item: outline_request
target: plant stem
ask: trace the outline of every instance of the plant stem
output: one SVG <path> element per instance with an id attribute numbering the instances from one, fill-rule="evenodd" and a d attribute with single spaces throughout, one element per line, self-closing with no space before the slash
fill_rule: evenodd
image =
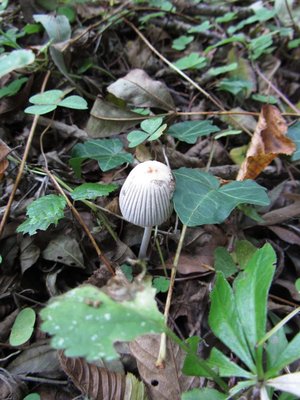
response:
<path id="1" fill-rule="evenodd" d="M 144 230 L 142 241 L 138 257 L 140 259 L 145 259 L 147 255 L 147 251 L 149 244 L 149 243 L 151 236 L 152 231 L 152 227 L 151 226 L 149 227 L 145 227 Z"/>
<path id="2" fill-rule="evenodd" d="M 175 281 L 176 274 L 180 256 L 187 228 L 187 225 L 183 225 L 179 241 L 174 259 L 173 265 L 171 273 L 169 289 L 168 291 L 164 313 L 165 323 L 167 325 L 169 313 Z M 163 333 L 161 337 L 161 341 L 160 346 L 158 358 L 156 362 L 156 366 L 163 369 L 166 356 L 166 347 L 167 347 L 165 334 Z"/>

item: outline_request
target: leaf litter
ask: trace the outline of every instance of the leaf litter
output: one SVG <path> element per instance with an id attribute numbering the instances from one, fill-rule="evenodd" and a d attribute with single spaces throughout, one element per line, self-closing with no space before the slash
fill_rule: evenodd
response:
<path id="1" fill-rule="evenodd" d="M 141 235 L 139 229 L 121 220 L 118 205 L 118 190 L 105 192 L 92 199 L 82 194 L 74 206 L 100 248 L 118 272 L 112 279 L 81 225 L 76 220 L 46 170 L 52 171 L 71 202 L 73 189 L 85 184 L 111 184 L 119 187 L 137 161 L 154 159 L 165 162 L 165 154 L 175 174 L 187 184 L 187 189 L 175 194 L 175 210 L 181 221 L 190 223 L 179 262 L 168 325 L 182 340 L 197 334 L 211 347 L 216 340 L 208 324 L 210 293 L 215 281 L 215 270 L 222 271 L 229 280 L 246 265 L 254 250 L 267 242 L 272 243 L 282 261 L 273 280 L 269 304 L 271 315 L 281 319 L 299 304 L 300 298 L 294 283 L 299 276 L 299 134 L 299 78 L 297 54 L 291 39 L 298 40 L 290 21 L 291 15 L 283 2 L 267 2 L 261 12 L 238 1 L 233 12 L 224 2 L 149 2 L 67 2 L 67 9 L 76 15 L 73 21 L 59 8 L 62 2 L 38 1 L 38 14 L 33 14 L 34 7 L 18 6 L 12 2 L 6 7 L 0 44 L 1 52 L 15 57 L 11 65 L 0 66 L 3 76 L 0 83 L 8 95 L 1 99 L 0 186 L 1 191 L 0 212 L 3 219 L 34 119 L 24 113 L 31 97 L 39 94 L 45 82 L 47 90 L 60 90 L 66 94 L 65 107 L 37 120 L 36 130 L 22 176 L 14 195 L 9 218 L 1 231 L 0 252 L 0 299 L 1 355 L 0 390 L 2 398 L 23 399 L 27 394 L 35 392 L 42 398 L 72 399 L 77 396 L 87 396 L 92 399 L 180 399 L 188 389 L 208 387 L 205 379 L 183 375 L 182 369 L 185 353 L 168 340 L 166 366 L 160 371 L 155 366 L 159 349 L 159 335 L 145 335 L 115 347 L 122 359 L 115 366 L 98 359 L 96 365 L 53 349 L 41 327 L 40 312 L 51 298 L 86 283 L 102 289 L 106 296 L 121 305 L 147 293 L 143 266 L 136 261 Z M 152 236 L 148 254 L 147 274 L 154 279 L 164 277 L 168 282 L 179 240 L 175 212 Z M 9 342 L 10 332 L 19 313 L 29 307 L 38 315 L 32 334 L 25 345 L 12 346 Z M 167 127 L 156 140 L 129 147 L 127 136 L 143 122 L 159 117 Z M 203 192 L 208 200 L 205 213 L 200 207 L 198 186 L 188 181 L 195 175 L 199 182 L 205 180 L 209 183 Z M 288 375 L 270 380 L 270 385 L 280 389 L 285 386 L 297 392 Z M 102 305 L 103 300 L 88 298 L 86 322 Z M 68 98 L 76 101 L 78 94 L 88 102 L 88 110 L 74 110 Z M 251 208 L 239 208 L 245 199 L 253 203 L 262 220 L 252 219 Z M 28 80 L 17 94 L 9 91 L 11 82 L 24 78 Z M 167 294 L 160 292 L 156 297 L 159 309 L 163 312 Z M 292 336 L 299 331 L 299 319 L 287 327 Z M 131 283 L 118 268 L 125 265 L 134 279 Z M 197 218 L 184 207 L 191 202 L 199 214 Z M 114 314 L 108 310 L 102 317 L 108 324 Z M 247 193 L 239 183 L 252 179 Z M 67 332 L 56 344 L 62 348 L 68 336 Z M 164 58 L 181 68 L 179 72 L 165 63 Z M 100 328 L 90 339 L 96 343 L 101 333 Z M 158 316 L 156 308 L 149 307 L 149 314 Z M 215 199 L 220 197 L 221 207 L 213 206 Z M 61 324 L 53 321 L 53 329 L 60 330 Z M 295 21 L 300 11 L 293 4 Z M 209 353 L 202 342 L 199 352 Z M 19 59 L 19 47 L 27 58 Z M 222 196 L 233 196 L 230 204 Z M 255 192 L 258 184 L 267 189 Z M 215 220 L 208 218 L 209 212 L 214 212 Z M 73 318 L 72 329 L 80 322 Z"/>

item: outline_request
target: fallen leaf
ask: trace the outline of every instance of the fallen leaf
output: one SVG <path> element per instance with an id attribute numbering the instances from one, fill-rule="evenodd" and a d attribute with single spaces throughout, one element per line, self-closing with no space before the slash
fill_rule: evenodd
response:
<path id="1" fill-rule="evenodd" d="M 290 244 L 296 244 L 300 246 L 300 237 L 297 233 L 292 231 L 292 230 L 285 227 L 277 226 L 269 226 L 268 229 L 275 233 L 280 239 Z"/>
<path id="2" fill-rule="evenodd" d="M 143 70 L 139 69 L 133 69 L 125 76 L 119 79 L 108 87 L 107 90 L 115 96 L 122 99 L 136 107 L 156 107 L 167 111 L 175 108 L 174 103 L 167 87 L 164 83 L 153 79 Z"/>
<path id="3" fill-rule="evenodd" d="M 295 151 L 296 147 L 294 142 L 286 136 L 287 130 L 287 125 L 280 112 L 275 106 L 269 105 L 263 105 L 260 116 L 248 150 L 246 156 L 246 158 L 241 166 L 236 179 L 241 181 L 247 179 L 254 179 L 280 154 L 290 155 Z"/>
<path id="4" fill-rule="evenodd" d="M 5 144 L 5 142 L 0 139 L 0 181 L 2 180 L 5 172 L 8 167 L 9 163 L 6 157 L 10 152 L 11 151 L 9 147 Z"/>
<path id="5" fill-rule="evenodd" d="M 167 353 L 165 365 L 164 369 L 158 369 L 155 365 L 159 351 L 160 341 L 160 335 L 143 335 L 130 343 L 130 349 L 137 362 L 138 369 L 142 379 L 148 388 L 150 397 L 153 400 L 179 400 L 181 397 L 181 393 L 186 391 L 194 387 L 198 387 L 200 380 L 196 377 L 183 375 L 181 371 L 182 370 L 185 354 L 179 347 L 178 345 L 169 341 L 167 343 Z"/>
<path id="6" fill-rule="evenodd" d="M 66 265 L 73 267 L 85 268 L 83 256 L 78 243 L 75 239 L 71 237 L 64 234 L 60 234 L 54 239 L 50 241 L 48 245 L 44 250 L 42 254 L 42 257 L 47 260 L 52 261 L 59 262 Z"/>

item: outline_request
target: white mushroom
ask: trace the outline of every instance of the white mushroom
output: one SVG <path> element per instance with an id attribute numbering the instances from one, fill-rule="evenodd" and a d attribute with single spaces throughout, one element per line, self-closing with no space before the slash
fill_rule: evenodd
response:
<path id="1" fill-rule="evenodd" d="M 169 216 L 171 212 L 171 200 L 175 186 L 174 178 L 169 167 L 160 162 L 154 161 L 147 161 L 138 165 L 130 172 L 121 189 L 119 200 L 120 207 L 122 214 L 126 220 L 134 224 L 145 228 L 139 254 L 139 258 L 145 258 L 151 235 L 151 231 L 153 226 L 162 224 Z"/>

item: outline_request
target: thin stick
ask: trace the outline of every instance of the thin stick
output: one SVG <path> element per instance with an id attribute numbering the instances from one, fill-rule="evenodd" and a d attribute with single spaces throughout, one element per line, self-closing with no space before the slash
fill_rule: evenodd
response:
<path id="1" fill-rule="evenodd" d="M 11 193 L 7 204 L 5 209 L 3 217 L 0 224 L 0 237 L 2 236 L 5 225 L 10 213 L 11 207 L 17 190 L 22 177 L 25 166 L 27 160 L 31 145 L 34 135 L 38 122 L 39 116 L 35 115 L 33 120 L 29 134 L 27 140 L 23 156 L 21 161 L 16 179 Z M 41 91 L 42 93 L 44 91 L 51 73 L 51 71 L 48 71 L 44 79 L 42 84 Z"/>
<path id="2" fill-rule="evenodd" d="M 171 273 L 169 289 L 168 292 L 166 302 L 164 313 L 165 324 L 167 325 L 168 319 L 172 298 L 177 270 L 178 265 L 180 256 L 182 249 L 187 228 L 187 225 L 183 225 L 179 241 L 174 259 L 173 265 Z M 156 367 L 160 368 L 164 368 L 164 365 L 166 357 L 166 350 L 167 346 L 166 339 L 166 335 L 164 332 L 161 336 L 161 340 L 158 358 L 156 362 Z"/>
<path id="3" fill-rule="evenodd" d="M 49 170 L 45 169 L 45 171 L 53 183 L 58 192 L 64 197 L 68 206 L 71 210 L 73 214 L 84 230 L 91 242 L 99 258 L 105 265 L 112 275 L 115 275 L 115 272 L 109 261 L 99 247 L 87 226 L 79 213 L 76 208 L 75 208 L 58 183 L 56 179 Z"/>

